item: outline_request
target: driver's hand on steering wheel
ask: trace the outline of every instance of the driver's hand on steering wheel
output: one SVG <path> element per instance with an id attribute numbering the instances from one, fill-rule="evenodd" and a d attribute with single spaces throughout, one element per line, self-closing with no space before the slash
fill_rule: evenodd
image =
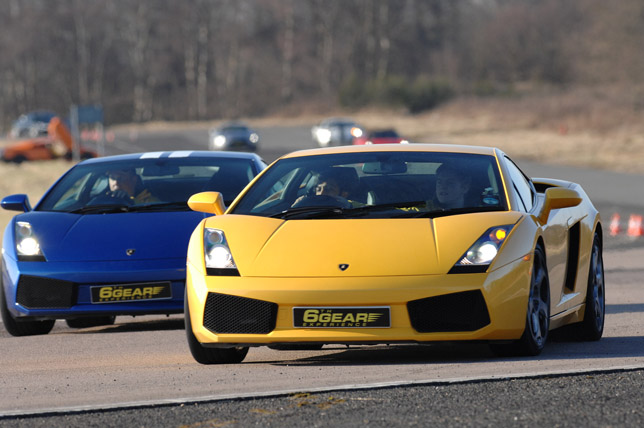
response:
<path id="1" fill-rule="evenodd" d="M 125 191 L 120 189 L 119 190 L 111 191 L 109 196 L 112 198 L 119 199 L 130 199 L 130 195 Z"/>

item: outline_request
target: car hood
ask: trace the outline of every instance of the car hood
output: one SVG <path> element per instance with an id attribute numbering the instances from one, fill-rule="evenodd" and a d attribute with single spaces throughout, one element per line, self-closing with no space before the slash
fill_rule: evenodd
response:
<path id="1" fill-rule="evenodd" d="M 30 222 L 35 235 L 38 239 L 44 255 L 49 262 L 143 260 L 185 258 L 190 234 L 199 222 L 204 218 L 205 214 L 189 211 L 179 212 L 129 213 L 83 215 L 64 213 L 42 212 L 31 212 L 17 216 L 17 220 Z"/>
<path id="2" fill-rule="evenodd" d="M 252 216 L 228 215 L 209 218 L 205 223 L 206 227 L 223 229 L 241 276 L 307 277 L 418 275 L 445 274 L 487 229 L 496 225 L 514 224 L 521 218 L 521 214 L 513 212 L 497 212 L 459 215 L 435 218 L 399 219 L 283 220 Z"/>

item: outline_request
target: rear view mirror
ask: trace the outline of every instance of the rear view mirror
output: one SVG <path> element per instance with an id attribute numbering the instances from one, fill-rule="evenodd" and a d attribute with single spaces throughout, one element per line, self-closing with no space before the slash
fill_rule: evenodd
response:
<path id="1" fill-rule="evenodd" d="M 146 165 L 143 169 L 141 175 L 145 177 L 164 176 L 171 176 L 179 174 L 180 170 L 177 165 Z"/>
<path id="2" fill-rule="evenodd" d="M 398 174 L 407 172 L 407 165 L 405 162 L 397 160 L 384 160 L 386 161 L 367 162 L 363 164 L 362 168 L 362 172 L 366 174 Z"/>

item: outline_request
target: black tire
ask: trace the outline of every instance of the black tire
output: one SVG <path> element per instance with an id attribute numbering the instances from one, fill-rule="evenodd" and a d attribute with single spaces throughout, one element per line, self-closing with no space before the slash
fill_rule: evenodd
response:
<path id="1" fill-rule="evenodd" d="M 234 364 L 242 362 L 248 353 L 248 347 L 218 348 L 208 348 L 201 345 L 193 334 L 190 317 L 187 297 L 184 293 L 184 318 L 186 335 L 190 351 L 193 357 L 198 363 L 206 365 L 213 364 Z"/>
<path id="2" fill-rule="evenodd" d="M 0 312 L 4 326 L 8 333 L 17 337 L 23 336 L 42 335 L 49 333 L 52 329 L 55 323 L 55 320 L 18 320 L 14 318 L 9 311 L 6 301 L 4 290 L 4 287 L 0 281 Z"/>
<path id="3" fill-rule="evenodd" d="M 115 321 L 116 316 L 103 316 L 99 317 L 87 317 L 71 319 L 66 319 L 66 324 L 71 328 L 85 328 L 99 326 L 109 325 L 113 325 Z"/>
<path id="4" fill-rule="evenodd" d="M 601 238 L 595 233 L 591 254 L 584 318 L 582 322 L 576 325 L 579 339 L 587 341 L 598 341 L 602 336 L 604 327 L 605 313 L 605 288 L 602 243 Z"/>
<path id="5" fill-rule="evenodd" d="M 537 246 L 534 253 L 533 271 L 531 278 L 530 291 L 527 310 L 525 328 L 523 334 L 519 340 L 506 344 L 490 344 L 491 350 L 496 354 L 502 356 L 535 356 L 541 353 L 545 345 L 548 338 L 550 321 L 550 295 L 548 273 L 546 265 L 545 253 L 541 247 Z"/>
<path id="6" fill-rule="evenodd" d="M 13 162 L 17 164 L 21 164 L 23 162 L 27 160 L 27 158 L 23 155 L 16 155 L 12 160 Z"/>

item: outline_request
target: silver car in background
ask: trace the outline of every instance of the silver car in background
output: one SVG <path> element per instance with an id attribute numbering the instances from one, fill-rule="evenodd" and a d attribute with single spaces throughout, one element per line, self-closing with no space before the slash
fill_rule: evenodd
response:
<path id="1" fill-rule="evenodd" d="M 354 138 L 362 136 L 364 129 L 351 119 L 341 118 L 329 118 L 323 120 L 311 129 L 313 141 L 320 147 L 344 145 L 351 145 Z"/>
<path id="2" fill-rule="evenodd" d="M 55 113 L 48 111 L 35 111 L 23 114 L 13 123 L 9 135 L 12 138 L 34 138 L 47 135 L 48 131 L 47 129 L 50 121 L 55 115 Z"/>

